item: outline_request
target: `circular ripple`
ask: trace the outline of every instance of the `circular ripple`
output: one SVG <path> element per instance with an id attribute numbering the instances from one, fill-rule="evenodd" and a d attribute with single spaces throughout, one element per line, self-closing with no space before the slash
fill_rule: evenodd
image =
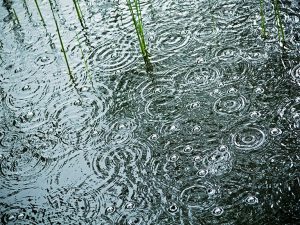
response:
<path id="1" fill-rule="evenodd" d="M 282 122 L 292 130 L 300 130 L 300 98 L 296 98 L 296 99 L 289 100 L 289 101 L 283 108 L 279 110 L 279 115 L 281 118 Z"/>
<path id="2" fill-rule="evenodd" d="M 214 103 L 213 110 L 217 113 L 223 115 L 229 114 L 232 115 L 236 114 L 239 115 L 245 111 L 246 110 L 247 102 L 244 96 L 240 95 L 231 95 L 227 96 L 224 96 L 220 98 Z"/>
<path id="3" fill-rule="evenodd" d="M 299 85 L 300 85 L 300 64 L 296 66 L 291 70 L 291 74 L 294 81 Z"/>
<path id="4" fill-rule="evenodd" d="M 24 147 L 2 158 L 0 164 L 1 175 L 5 177 L 5 182 L 8 186 L 13 186 L 17 184 L 21 184 L 25 185 L 35 184 L 36 180 L 42 173 L 45 174 L 49 166 L 49 161 L 42 157 L 37 154 L 26 147 Z"/>
<path id="5" fill-rule="evenodd" d="M 236 133 L 232 135 L 232 141 L 234 145 L 237 149 L 244 150 L 255 150 L 261 147 L 266 141 L 266 136 L 265 132 L 261 129 L 257 127 L 250 125 L 248 125 L 236 131 Z"/>
<path id="6" fill-rule="evenodd" d="M 35 58 L 35 64 L 41 67 L 51 64 L 56 60 L 56 56 L 52 53 L 53 54 L 49 53 L 46 52 L 46 53 L 41 54 Z"/>
<path id="7" fill-rule="evenodd" d="M 111 72 L 129 69 L 136 60 L 137 58 L 137 52 L 135 48 L 135 44 L 127 40 L 121 40 L 114 42 L 109 42 L 101 44 L 95 49 L 89 57 L 89 63 L 93 71 L 94 69 L 99 70 L 105 72 Z"/>
<path id="8" fill-rule="evenodd" d="M 224 47 L 226 48 L 222 48 L 218 50 L 217 49 L 215 56 L 222 61 L 231 62 L 238 62 L 241 58 L 241 50 L 235 47 Z"/>
<path id="9" fill-rule="evenodd" d="M 203 163 L 204 165 L 207 169 L 210 174 L 217 175 L 221 175 L 225 173 L 230 172 L 232 167 L 232 157 L 229 151 L 220 149 L 215 151 L 214 152 L 204 158 Z"/>
<path id="10" fill-rule="evenodd" d="M 158 28 L 155 35 L 156 37 L 155 42 L 157 47 L 161 52 L 162 53 L 173 53 L 177 52 L 188 44 L 190 39 L 191 35 L 189 31 L 184 29 L 176 28 L 170 27 L 172 28 L 166 28 L 169 26 L 166 26 L 162 28 Z"/>
<path id="11" fill-rule="evenodd" d="M 197 208 L 201 210 L 206 210 L 214 205 L 218 196 L 217 190 L 211 185 L 209 184 L 205 184 L 207 185 L 194 185 L 187 188 L 182 191 L 180 195 L 180 198 L 183 203 L 190 208 Z"/>
<path id="12" fill-rule="evenodd" d="M 220 78 L 220 73 L 218 69 L 213 66 L 208 65 L 206 66 L 202 66 L 190 68 L 178 69 L 178 70 L 175 74 L 175 79 L 184 90 L 190 90 L 192 91 L 200 89 L 205 89 L 210 88 L 210 87 L 218 82 Z"/>

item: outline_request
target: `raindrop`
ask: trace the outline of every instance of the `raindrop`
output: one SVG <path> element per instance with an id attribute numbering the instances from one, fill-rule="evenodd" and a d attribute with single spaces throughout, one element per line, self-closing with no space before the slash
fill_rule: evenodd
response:
<path id="1" fill-rule="evenodd" d="M 106 210 L 106 212 L 110 214 L 114 213 L 116 209 L 114 208 L 116 207 L 110 206 L 112 207 L 108 207 Z"/>
<path id="2" fill-rule="evenodd" d="M 213 209 L 212 212 L 213 215 L 218 216 L 222 215 L 224 211 L 224 209 L 220 207 L 217 207 Z"/>
<path id="3" fill-rule="evenodd" d="M 194 125 L 193 132 L 199 132 L 201 129 L 201 127 L 197 125 L 195 127 Z"/>
<path id="4" fill-rule="evenodd" d="M 148 138 L 151 140 L 157 140 L 158 136 L 157 134 L 153 134 Z"/>
<path id="5" fill-rule="evenodd" d="M 178 206 L 174 203 L 169 207 L 168 211 L 172 213 L 176 212 L 178 210 Z"/>
<path id="6" fill-rule="evenodd" d="M 28 85 L 26 85 L 21 89 L 24 91 L 30 90 L 32 88 Z"/>
<path id="7" fill-rule="evenodd" d="M 172 162 L 176 162 L 179 158 L 179 156 L 175 154 L 171 155 L 173 156 L 170 156 L 169 160 Z"/>
<path id="8" fill-rule="evenodd" d="M 127 203 L 125 207 L 126 209 L 130 209 L 130 210 L 135 208 L 135 204 L 131 202 L 130 202 L 128 203 Z"/>
<path id="9" fill-rule="evenodd" d="M 192 146 L 188 145 L 184 148 L 184 152 L 187 153 L 188 153 L 192 152 L 193 148 Z"/>
<path id="10" fill-rule="evenodd" d="M 8 218 L 8 221 L 12 221 L 16 220 L 16 217 L 14 215 L 10 215 Z"/>
<path id="11" fill-rule="evenodd" d="M 282 134 L 282 130 L 278 128 L 271 128 L 270 130 L 270 134 L 273 136 L 277 136 L 281 134 Z"/>
<path id="12" fill-rule="evenodd" d="M 18 215 L 18 219 L 23 219 L 25 215 L 22 213 L 21 213 Z"/>
<path id="13" fill-rule="evenodd" d="M 258 87 L 255 89 L 255 93 L 258 94 L 263 94 L 264 93 L 264 89 L 262 87 Z"/>
<path id="14" fill-rule="evenodd" d="M 30 111 L 25 115 L 27 116 L 25 116 L 27 120 L 31 120 L 34 116 L 34 113 L 31 111 Z"/>
<path id="15" fill-rule="evenodd" d="M 257 197 L 253 196 L 248 196 L 245 201 L 246 203 L 252 205 L 258 203 L 258 201 Z"/>
<path id="16" fill-rule="evenodd" d="M 260 117 L 261 115 L 261 113 L 257 111 L 254 111 L 250 113 L 250 117 L 255 119 Z"/>
<path id="17" fill-rule="evenodd" d="M 228 147 L 226 145 L 222 145 L 219 147 L 219 151 L 227 151 L 228 149 Z"/>
<path id="18" fill-rule="evenodd" d="M 216 190 L 212 188 L 211 188 L 207 190 L 207 194 L 210 195 L 215 195 L 216 194 Z"/>
<path id="19" fill-rule="evenodd" d="M 175 125 L 172 125 L 170 128 L 171 131 L 175 131 L 177 129 Z"/>
<path id="20" fill-rule="evenodd" d="M 203 169 L 202 169 L 198 171 L 197 174 L 198 176 L 203 177 L 207 175 L 208 171 Z"/>
<path id="21" fill-rule="evenodd" d="M 232 94 L 237 93 L 237 89 L 235 88 L 230 88 L 228 91 L 229 94 Z"/>
<path id="22" fill-rule="evenodd" d="M 195 162 L 197 162 L 201 161 L 201 157 L 199 156 L 195 156 L 194 159 Z"/>

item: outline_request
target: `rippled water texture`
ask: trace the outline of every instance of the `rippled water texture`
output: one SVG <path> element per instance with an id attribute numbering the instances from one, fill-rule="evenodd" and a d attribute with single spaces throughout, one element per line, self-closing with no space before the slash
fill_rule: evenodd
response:
<path id="1" fill-rule="evenodd" d="M 162 225 L 295 225 L 300 224 L 300 16 L 299 0 L 280 1 L 281 16 L 285 29 L 285 46 L 279 44 L 272 1 L 264 1 L 267 39 L 261 39 L 260 1 L 226 0 L 141 0 L 145 37 L 153 66 L 151 74 L 146 72 L 131 17 L 125 0 L 78 1 L 84 18 L 84 30 L 79 21 L 72 1 L 62 0 L 53 0 L 53 7 L 74 79 L 70 80 L 48 1 L 37 1 L 47 25 L 43 26 L 34 1 L 4 0 L 0 4 L 0 224 L 21 224 Z"/>

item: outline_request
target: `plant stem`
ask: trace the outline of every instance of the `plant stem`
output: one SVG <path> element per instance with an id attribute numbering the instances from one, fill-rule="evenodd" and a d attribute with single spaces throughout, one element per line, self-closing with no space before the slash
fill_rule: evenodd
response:
<path id="1" fill-rule="evenodd" d="M 264 6 L 264 0 L 260 0 L 260 9 L 261 23 L 261 27 L 262 31 L 261 34 L 263 38 L 266 38 L 266 23 L 265 16 L 264 11 L 265 13 Z"/>
<path id="2" fill-rule="evenodd" d="M 37 9 L 42 21 L 43 25 L 46 26 L 45 22 L 43 17 L 39 6 L 37 0 L 33 0 L 35 1 L 35 6 L 36 4 Z"/>
<path id="3" fill-rule="evenodd" d="M 14 8 L 12 8 L 14 16 L 17 21 L 18 25 L 20 25 L 20 21 L 19 21 L 18 17 Z"/>
<path id="4" fill-rule="evenodd" d="M 280 10 L 278 2 L 278 0 L 273 0 L 274 4 L 274 8 L 275 12 L 276 23 L 278 30 L 279 41 L 280 41 L 284 42 L 285 40 L 284 30 L 283 25 L 280 14 Z"/>
<path id="5" fill-rule="evenodd" d="M 85 28 L 83 21 L 83 18 L 81 9 L 79 4 L 78 1 L 74 0 L 73 1 L 74 5 L 76 10 L 77 16 L 79 20 L 82 27 Z"/>
<path id="6" fill-rule="evenodd" d="M 53 7 L 51 0 L 49 0 L 50 5 L 52 13 L 56 27 L 56 28 L 58 35 L 61 46 L 61 49 L 63 53 L 66 64 L 68 69 L 69 75 L 71 79 L 72 80 L 73 80 L 73 76 L 70 68 L 68 60 L 64 46 L 63 42 L 59 28 L 54 12 Z"/>
<path id="7" fill-rule="evenodd" d="M 76 33 L 76 38 L 78 42 L 78 43 L 81 53 L 84 63 L 86 72 L 90 80 L 92 80 L 91 75 L 90 76 L 88 65 L 82 49 L 79 39 L 77 34 Z"/>

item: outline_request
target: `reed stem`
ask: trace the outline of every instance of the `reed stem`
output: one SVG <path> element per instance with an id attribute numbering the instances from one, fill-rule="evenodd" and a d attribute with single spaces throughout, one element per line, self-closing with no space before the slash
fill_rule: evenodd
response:
<path id="1" fill-rule="evenodd" d="M 263 38 L 266 38 L 266 24 L 265 15 L 264 11 L 265 13 L 264 4 L 264 0 L 260 0 L 260 8 L 261 24 L 261 30 L 262 28 L 261 34 Z"/>
<path id="2" fill-rule="evenodd" d="M 275 14 L 277 29 L 278 29 L 278 33 L 279 41 L 284 42 L 285 42 L 285 38 L 283 25 L 280 13 L 280 10 L 278 0 L 273 0 Z"/>
<path id="3" fill-rule="evenodd" d="M 36 6 L 41 19 L 44 26 L 46 26 L 45 22 L 43 17 L 39 6 L 37 0 L 34 0 Z"/>
<path id="4" fill-rule="evenodd" d="M 59 39 L 61 47 L 61 49 L 63 53 L 66 64 L 68 69 L 69 75 L 72 81 L 74 79 L 72 74 L 68 60 L 64 46 L 63 42 L 59 28 L 58 23 L 55 16 L 52 3 L 51 0 L 49 0 L 49 5 L 50 3 L 51 10 L 54 20 L 55 24 Z"/>
<path id="5" fill-rule="evenodd" d="M 132 0 L 127 0 L 127 4 L 130 11 L 138 39 L 141 52 L 146 66 L 146 70 L 148 71 L 152 71 L 153 69 L 149 56 L 150 56 L 147 50 L 147 48 L 144 35 L 142 18 L 140 4 L 139 0 L 133 0 L 133 2 L 130 1 Z M 134 10 L 133 8 L 135 8 L 135 12 Z"/>
<path id="6" fill-rule="evenodd" d="M 16 19 L 18 25 L 20 25 L 20 22 L 18 17 L 14 8 L 12 8 L 12 9 L 14 16 L 15 20 Z"/>
<path id="7" fill-rule="evenodd" d="M 92 78 L 89 72 L 89 69 L 86 58 L 85 58 L 81 45 L 77 34 L 76 33 L 76 38 L 80 49 L 81 53 L 84 63 L 85 68 L 87 75 L 88 76 L 91 81 L 92 79 Z"/>
<path id="8" fill-rule="evenodd" d="M 85 28 L 83 20 L 83 17 L 81 9 L 78 1 L 77 0 L 73 0 L 73 4 L 74 4 L 77 15 L 78 18 L 82 27 Z"/>

